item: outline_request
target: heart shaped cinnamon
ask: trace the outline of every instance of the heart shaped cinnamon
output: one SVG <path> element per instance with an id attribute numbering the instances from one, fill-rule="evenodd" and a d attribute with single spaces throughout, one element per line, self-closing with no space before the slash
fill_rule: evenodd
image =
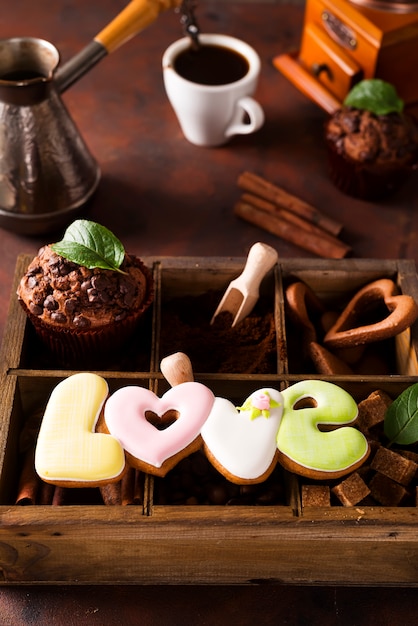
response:
<path id="1" fill-rule="evenodd" d="M 317 372 L 325 375 L 340 374 L 352 374 L 351 368 L 337 356 L 333 354 L 319 343 L 324 333 L 335 321 L 337 314 L 325 310 L 325 306 L 310 287 L 302 281 L 297 281 L 288 286 L 285 293 L 289 316 L 302 334 L 302 349 L 307 359 L 312 362 Z"/>
<path id="2" fill-rule="evenodd" d="M 361 345 L 390 338 L 400 333 L 413 324 L 418 317 L 418 306 L 410 295 L 398 295 L 397 285 L 391 279 L 379 279 L 365 286 L 357 292 L 347 305 L 334 324 L 325 335 L 324 344 L 330 348 L 341 348 Z M 374 323 L 361 324 L 361 319 L 380 304 L 384 306 L 388 314 Z"/>
<path id="3" fill-rule="evenodd" d="M 312 341 L 309 345 L 309 353 L 316 370 L 319 374 L 332 375 L 352 375 L 353 372 L 349 365 L 337 356 L 332 353 L 323 346 L 316 342 Z"/>
<path id="4" fill-rule="evenodd" d="M 325 308 L 313 290 L 301 281 L 297 281 L 288 286 L 285 293 L 289 315 L 295 324 L 300 327 L 303 334 L 304 343 L 308 344 L 312 341 L 317 341 L 317 333 L 315 325 L 311 319 L 316 317 L 320 318 L 324 314 Z"/>

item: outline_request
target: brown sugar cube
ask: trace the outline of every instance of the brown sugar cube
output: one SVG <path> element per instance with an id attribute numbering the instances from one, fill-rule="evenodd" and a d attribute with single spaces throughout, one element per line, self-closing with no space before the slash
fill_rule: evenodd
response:
<path id="1" fill-rule="evenodd" d="M 370 494 L 370 489 L 357 472 L 355 472 L 349 476 L 339 484 L 332 488 L 332 492 L 340 501 L 345 506 L 354 506 Z"/>
<path id="2" fill-rule="evenodd" d="M 392 402 L 392 400 L 385 392 L 378 390 L 373 392 L 364 400 L 358 404 L 358 410 L 357 427 L 365 434 L 369 434 L 371 429 L 383 423 L 386 411 Z"/>
<path id="3" fill-rule="evenodd" d="M 370 479 L 371 479 L 375 472 L 371 470 L 370 465 L 362 465 L 362 466 L 358 468 L 356 472 L 365 483 L 367 484 Z"/>
<path id="4" fill-rule="evenodd" d="M 398 506 L 407 495 L 408 495 L 406 489 L 402 486 L 381 473 L 376 473 L 369 484 L 370 491 L 373 498 L 378 502 L 384 506 Z"/>
<path id="5" fill-rule="evenodd" d="M 368 439 L 368 442 L 370 450 L 369 463 L 371 460 L 375 455 L 381 446 L 382 445 L 379 441 L 372 439 Z"/>
<path id="6" fill-rule="evenodd" d="M 409 450 L 400 449 L 396 451 L 399 453 L 398 454 L 416 463 L 418 469 L 418 453 L 411 450 Z"/>
<path id="7" fill-rule="evenodd" d="M 404 486 L 408 486 L 415 476 L 418 468 L 417 464 L 413 461 L 406 458 L 397 453 L 382 446 L 377 451 L 371 463 L 371 468 Z"/>
<path id="8" fill-rule="evenodd" d="M 318 485 L 302 485 L 302 507 L 330 507 L 330 489 L 328 486 Z"/>

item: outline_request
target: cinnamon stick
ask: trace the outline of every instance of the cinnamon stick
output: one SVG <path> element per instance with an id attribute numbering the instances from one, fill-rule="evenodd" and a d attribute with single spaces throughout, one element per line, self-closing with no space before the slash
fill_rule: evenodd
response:
<path id="1" fill-rule="evenodd" d="M 36 498 L 40 484 L 40 480 L 36 472 L 34 464 L 34 448 L 26 452 L 19 481 L 17 497 L 15 504 L 21 506 L 28 505 L 32 505 L 36 503 Z"/>
<path id="2" fill-rule="evenodd" d="M 134 504 L 134 497 L 135 475 L 135 468 L 128 468 L 121 480 L 121 503 L 123 506 L 130 505 Z"/>
<path id="3" fill-rule="evenodd" d="M 242 201 L 267 212 L 282 218 L 292 223 L 296 226 L 310 233 L 314 233 L 323 238 L 327 238 L 332 242 L 339 244 L 342 243 L 338 238 L 312 223 L 292 212 L 282 208 L 271 202 L 249 193 L 244 193 L 241 197 Z"/>
<path id="4" fill-rule="evenodd" d="M 122 501 L 121 496 L 121 481 L 114 483 L 110 483 L 100 487 L 100 491 L 104 504 L 109 506 L 116 505 L 120 505 Z"/>
<path id="5" fill-rule="evenodd" d="M 337 239 L 332 240 L 329 236 L 324 237 L 313 232 L 309 232 L 300 228 L 293 223 L 287 220 L 278 214 L 271 214 L 241 200 L 235 205 L 234 210 L 235 215 L 271 233 L 321 257 L 338 259 L 343 258 L 349 254 L 351 248 Z"/>
<path id="6" fill-rule="evenodd" d="M 40 492 L 37 504 L 42 505 L 51 505 L 53 500 L 55 489 L 55 485 L 42 481 L 41 483 Z"/>
<path id="7" fill-rule="evenodd" d="M 65 504 L 66 496 L 66 488 L 64 487 L 59 486 L 55 486 L 52 502 L 52 506 L 62 506 Z"/>
<path id="8" fill-rule="evenodd" d="M 139 470 L 135 470 L 134 496 L 134 498 L 133 503 L 139 505 L 137 504 L 142 504 L 143 500 L 143 478 L 141 473 Z"/>
<path id="9" fill-rule="evenodd" d="M 238 187 L 263 199 L 271 202 L 295 214 L 316 225 L 335 236 L 338 236 L 341 232 L 343 225 L 326 215 L 318 209 L 278 186 L 253 173 L 245 171 L 238 177 Z"/>
<path id="10" fill-rule="evenodd" d="M 28 505 L 35 504 L 42 482 L 35 469 L 35 465 L 34 461 L 36 440 L 39 429 L 40 422 L 43 409 L 38 409 L 28 416 L 21 432 L 19 444 L 21 453 L 23 457 L 23 461 L 19 478 L 16 500 L 16 505 Z"/>

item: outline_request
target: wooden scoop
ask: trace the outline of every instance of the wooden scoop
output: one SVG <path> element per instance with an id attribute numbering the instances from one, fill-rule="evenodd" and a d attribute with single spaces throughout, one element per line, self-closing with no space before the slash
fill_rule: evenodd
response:
<path id="1" fill-rule="evenodd" d="M 231 327 L 233 327 L 247 316 L 251 312 L 259 297 L 259 288 L 262 281 L 269 270 L 274 266 L 277 261 L 278 257 L 276 250 L 266 244 L 260 243 L 255 243 L 250 249 L 244 269 L 241 275 L 232 281 L 229 285 L 212 318 L 211 323 L 212 325 L 217 315 L 228 310 L 234 317 Z"/>

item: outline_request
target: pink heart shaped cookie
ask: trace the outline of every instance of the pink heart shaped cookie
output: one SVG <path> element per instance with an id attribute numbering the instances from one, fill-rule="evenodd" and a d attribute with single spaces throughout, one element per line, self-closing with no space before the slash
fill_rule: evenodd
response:
<path id="1" fill-rule="evenodd" d="M 196 382 L 185 382 L 169 389 L 161 398 L 147 389 L 136 386 L 130 386 L 119 389 L 108 400 L 105 406 L 104 417 L 105 425 L 109 433 L 119 440 L 125 451 L 130 464 L 139 469 L 162 477 L 180 460 L 201 446 L 201 429 L 207 418 L 214 402 L 214 394 L 205 386 Z"/>
<path id="2" fill-rule="evenodd" d="M 227 478 L 232 482 L 239 484 L 263 482 L 274 469 L 277 459 L 276 439 L 282 417 L 283 405 L 282 396 L 280 392 L 274 389 L 266 388 L 255 392 L 248 397 L 243 406 L 238 409 L 228 400 L 223 398 L 216 398 L 211 412 L 202 429 L 202 436 L 207 457 L 216 468 Z"/>

